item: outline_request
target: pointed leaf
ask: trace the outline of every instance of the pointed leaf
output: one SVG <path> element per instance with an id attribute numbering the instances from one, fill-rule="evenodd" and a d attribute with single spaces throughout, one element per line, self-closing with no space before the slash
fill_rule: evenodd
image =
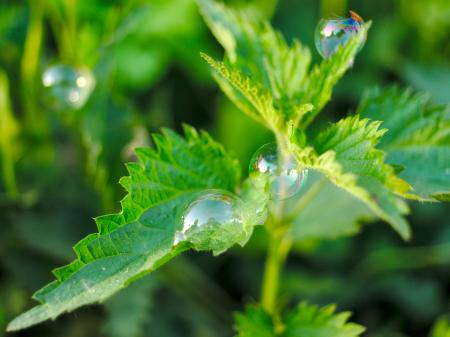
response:
<path id="1" fill-rule="evenodd" d="M 74 247 L 78 259 L 67 266 L 56 269 L 54 273 L 57 280 L 37 292 L 34 296 L 41 304 L 18 317 L 8 325 L 8 330 L 18 330 L 58 316 L 62 313 L 86 304 L 102 301 L 140 277 L 152 271 L 175 256 L 192 247 L 203 250 L 212 250 L 216 255 L 236 243 L 244 244 L 251 235 L 253 227 L 261 218 L 253 215 L 264 214 L 264 198 L 256 198 L 255 195 L 265 195 L 264 190 L 250 193 L 246 187 L 242 192 L 242 223 L 238 228 L 234 220 L 213 232 L 208 228 L 210 235 L 205 239 L 202 232 L 196 233 L 191 240 L 174 245 L 176 231 L 182 229 L 181 218 L 185 209 L 204 189 L 217 188 L 232 190 L 236 187 L 239 177 L 239 164 L 205 133 L 200 133 L 189 127 L 185 127 L 185 139 L 169 130 L 164 130 L 162 135 L 155 135 L 156 150 L 148 148 L 136 150 L 140 162 L 128 164 L 129 176 L 122 179 L 121 183 L 128 192 L 122 203 L 122 212 L 96 218 L 99 233 L 89 235 Z M 254 188 L 264 188 L 263 184 L 249 184 Z M 220 240 L 211 240 L 210 236 L 217 237 L 221 233 Z M 229 225 L 234 229 L 230 234 Z"/>
<path id="2" fill-rule="evenodd" d="M 285 322 L 285 330 L 282 336 L 285 337 L 321 337 L 325 336 L 342 337 L 356 337 L 361 335 L 366 330 L 363 326 L 353 323 L 347 323 L 349 316 L 350 318 L 350 313 L 346 312 L 335 314 L 335 305 L 330 305 L 322 308 L 302 302 L 296 309 L 289 313 L 287 315 Z"/>
<path id="3" fill-rule="evenodd" d="M 272 317 L 268 314 L 261 308 L 257 306 L 248 306 L 244 313 L 237 313 L 234 315 L 235 323 L 235 329 L 238 333 L 237 337 L 276 337 L 274 325 L 272 321 Z"/>
<path id="4" fill-rule="evenodd" d="M 450 200 L 450 111 L 448 106 L 428 107 L 429 98 L 427 94 L 415 94 L 408 90 L 402 90 L 397 87 L 392 87 L 384 90 L 374 89 L 366 92 L 358 110 L 362 116 L 376 119 L 383 120 L 383 126 L 389 130 L 383 138 L 379 146 L 387 153 L 386 161 L 402 168 L 399 176 L 412 185 L 413 189 L 410 197 L 414 198 L 418 197 L 424 200 Z"/>
<path id="5" fill-rule="evenodd" d="M 384 153 L 374 147 L 386 130 L 379 130 L 380 122 L 370 122 L 366 119 L 361 119 L 357 116 L 350 116 L 333 125 L 319 135 L 314 142 L 314 148 L 310 147 L 303 148 L 297 147 L 296 156 L 300 166 L 320 172 L 336 185 L 342 188 L 361 200 L 370 208 L 373 213 L 390 224 L 403 238 L 408 239 L 410 235 L 410 229 L 403 216 L 408 210 L 406 204 L 395 195 L 404 195 L 409 189 L 409 185 L 397 177 L 392 167 L 384 163 Z"/>
<path id="6" fill-rule="evenodd" d="M 273 29 L 268 22 L 263 21 L 251 11 L 233 10 L 214 0 L 198 0 L 204 18 L 213 33 L 225 49 L 227 58 L 223 65 L 218 66 L 208 61 L 223 76 L 215 76 L 221 88 L 238 107 L 269 128 L 273 127 L 272 120 L 280 120 L 279 128 L 292 119 L 295 126 L 299 125 L 303 127 L 310 123 L 331 97 L 332 88 L 343 75 L 351 66 L 362 40 L 366 37 L 370 24 L 366 24 L 358 35 L 353 36 L 345 46 L 329 59 L 314 67 L 309 71 L 311 56 L 310 50 L 295 39 L 291 45 L 287 43 L 281 34 Z M 252 83 L 254 95 L 261 94 L 261 99 L 267 102 L 266 96 L 272 96 L 271 113 L 259 111 L 263 118 L 256 117 L 258 108 L 253 105 L 253 109 L 249 109 L 248 103 L 236 91 L 236 84 L 243 81 Z M 301 107 L 306 105 L 310 106 L 306 110 Z"/>

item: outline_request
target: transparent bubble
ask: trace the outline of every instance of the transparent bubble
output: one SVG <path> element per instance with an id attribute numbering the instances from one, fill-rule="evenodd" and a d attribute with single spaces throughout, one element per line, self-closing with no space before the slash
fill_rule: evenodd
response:
<path id="1" fill-rule="evenodd" d="M 190 241 L 197 249 L 211 249 L 212 246 L 216 252 L 225 249 L 230 245 L 236 242 L 235 236 L 240 235 L 243 227 L 242 206 L 242 202 L 238 197 L 233 194 L 223 190 L 211 189 L 203 192 L 186 208 L 181 219 L 182 223 L 182 229 L 176 232 L 174 244 L 177 244 L 183 241 Z"/>
<path id="2" fill-rule="evenodd" d="M 294 158 L 287 158 L 283 164 L 283 167 L 280 167 L 277 145 L 274 143 L 270 143 L 264 145 L 256 151 L 251 160 L 249 167 L 249 172 L 257 172 L 269 174 L 270 190 L 271 199 L 276 200 L 283 200 L 293 196 L 299 192 L 307 176 L 307 170 L 300 170 L 297 168 L 297 164 Z"/>
<path id="3" fill-rule="evenodd" d="M 354 12 L 350 11 L 350 17 L 342 19 L 321 19 L 316 27 L 315 36 L 315 44 L 319 53 L 323 58 L 327 59 L 333 55 L 337 51 L 338 47 L 346 44 L 352 35 L 355 35 L 359 33 L 363 26 L 364 21 L 359 15 Z M 366 40 L 366 36 L 362 40 L 358 50 L 361 50 Z"/>
<path id="4" fill-rule="evenodd" d="M 89 98 L 91 93 L 95 86 L 95 78 L 89 69 L 83 67 L 77 68 L 68 65 L 58 64 L 49 67 L 45 70 L 42 76 L 42 81 L 45 91 L 45 98 L 48 104 L 53 108 L 57 110 L 74 110 L 82 108 Z"/>

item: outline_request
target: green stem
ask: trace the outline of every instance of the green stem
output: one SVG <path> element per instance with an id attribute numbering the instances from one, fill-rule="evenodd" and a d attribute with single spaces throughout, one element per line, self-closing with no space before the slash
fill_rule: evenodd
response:
<path id="1" fill-rule="evenodd" d="M 46 130 L 46 124 L 38 114 L 35 89 L 35 82 L 39 61 L 40 52 L 42 43 L 43 29 L 43 19 L 44 9 L 42 3 L 39 1 L 30 0 L 29 3 L 31 15 L 30 22 L 28 26 L 23 55 L 21 63 L 22 95 L 22 100 L 25 106 L 26 120 L 29 128 L 38 134 L 45 134 Z"/>
<path id="2" fill-rule="evenodd" d="M 292 244 L 292 239 L 284 231 L 281 233 L 271 233 L 271 237 L 269 241 L 268 250 L 263 278 L 261 302 L 263 307 L 267 312 L 272 314 L 276 313 L 278 291 L 279 289 L 279 281 L 282 268 Z"/>
<path id="3" fill-rule="evenodd" d="M 74 63 L 76 64 L 80 61 L 78 53 L 79 49 L 76 45 L 78 37 L 77 30 L 77 12 L 78 0 L 65 0 L 64 2 L 66 22 L 65 24 L 65 28 L 67 31 L 67 50 L 66 55 L 70 63 Z"/>
<path id="4" fill-rule="evenodd" d="M 263 307 L 268 313 L 275 314 L 277 306 L 277 300 L 281 270 L 292 244 L 292 240 L 289 233 L 289 229 L 291 224 L 284 221 L 285 209 L 285 202 L 281 201 L 273 204 L 270 209 L 271 215 L 271 219 L 265 224 L 270 236 L 262 285 L 261 303 Z M 279 154 L 279 164 L 281 168 L 287 161 L 290 155 L 289 146 L 289 142 L 283 132 L 275 132 Z"/>
<path id="5" fill-rule="evenodd" d="M 2 167 L 2 174 L 6 192 L 9 197 L 14 198 L 18 195 L 15 172 L 15 164 L 13 152 L 15 139 L 18 133 L 18 125 L 14 117 L 11 106 L 9 82 L 7 75 L 1 68 L 0 71 L 0 159 Z"/>
<path id="6" fill-rule="evenodd" d="M 325 179 L 322 179 L 313 186 L 294 208 L 294 212 L 287 216 L 284 216 L 285 211 L 284 206 L 279 207 L 274 211 L 275 218 L 273 223 L 267 223 L 266 226 L 268 228 L 270 236 L 266 261 L 263 279 L 261 302 L 263 307 L 268 313 L 275 314 L 277 307 L 277 300 L 279 285 L 279 281 L 282 268 L 292 245 L 292 239 L 289 230 L 292 224 L 293 215 L 299 213 L 317 194 L 325 184 Z"/>

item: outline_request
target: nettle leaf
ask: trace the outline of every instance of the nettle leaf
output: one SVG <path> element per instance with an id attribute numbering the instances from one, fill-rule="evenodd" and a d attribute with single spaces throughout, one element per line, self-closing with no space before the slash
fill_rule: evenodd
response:
<path id="1" fill-rule="evenodd" d="M 282 315 L 277 322 L 277 327 L 273 322 L 273 318 L 260 307 L 256 306 L 249 306 L 244 313 L 239 313 L 235 315 L 235 319 L 236 323 L 235 327 L 238 332 L 237 337 L 251 337 L 255 336 L 262 337 L 321 337 L 325 336 L 342 337 L 356 337 L 361 335 L 366 330 L 363 326 L 353 323 L 349 323 L 348 320 L 351 314 L 349 312 L 335 313 L 335 305 L 330 305 L 322 308 L 303 302 L 294 309 Z"/>
<path id="2" fill-rule="evenodd" d="M 410 238 L 410 228 L 403 216 L 408 210 L 406 203 L 396 195 L 405 195 L 410 188 L 408 184 L 396 176 L 394 168 L 384 163 L 384 153 L 374 147 L 387 130 L 379 130 L 380 122 L 371 122 L 367 119 L 362 119 L 357 115 L 348 117 L 332 125 L 315 139 L 312 147 L 298 147 L 293 150 L 300 166 L 319 172 L 336 185 L 362 201 L 376 216 L 386 221 L 405 239 Z"/>
<path id="3" fill-rule="evenodd" d="M 265 312 L 261 307 L 257 306 L 248 306 L 244 313 L 237 313 L 234 315 L 235 323 L 234 329 L 239 333 L 236 337 L 275 337 L 275 327 L 271 315 Z"/>
<path id="4" fill-rule="evenodd" d="M 222 90 L 236 106 L 252 118 L 274 131 L 283 126 L 283 120 L 277 112 L 275 108 L 275 103 L 269 91 L 262 87 L 259 83 L 244 75 L 239 71 L 227 65 L 226 63 L 217 61 L 205 54 L 200 54 L 211 66 L 216 72 L 216 78 Z M 310 109 L 307 106 L 302 109 Z"/>
<path id="5" fill-rule="evenodd" d="M 273 29 L 268 22 L 260 19 L 251 12 L 234 10 L 212 0 L 198 0 L 203 15 L 211 30 L 226 51 L 226 58 L 223 63 L 204 56 L 207 61 L 216 71 L 215 78 L 224 92 L 237 106 L 251 117 L 273 130 L 281 130 L 288 121 L 293 121 L 294 127 L 299 126 L 303 128 L 312 121 L 331 97 L 332 88 L 351 65 L 360 44 L 371 24 L 365 25 L 360 34 L 353 36 L 345 46 L 337 51 L 335 55 L 310 70 L 311 56 L 310 50 L 295 39 L 290 46 L 281 34 Z"/>
<path id="6" fill-rule="evenodd" d="M 335 306 L 331 305 L 321 308 L 303 302 L 294 310 L 287 315 L 285 322 L 285 332 L 281 335 L 284 337 L 320 337 L 324 336 L 343 337 L 356 337 L 361 335 L 366 330 L 363 326 L 353 323 L 347 323 L 351 313 L 347 312 L 343 312 L 335 315 Z"/>
<path id="7" fill-rule="evenodd" d="M 315 108 L 307 113 L 301 125 L 304 128 L 312 122 L 315 117 L 331 99 L 332 95 L 332 89 L 343 76 L 347 70 L 351 68 L 359 48 L 367 33 L 371 26 L 371 22 L 365 23 L 359 34 L 350 38 L 344 47 L 338 49 L 336 53 L 327 60 L 323 60 L 320 64 L 313 67 L 306 79 L 303 90 L 300 90 L 296 95 L 296 99 L 301 102 L 310 102 Z"/>
<path id="8" fill-rule="evenodd" d="M 242 220 L 241 226 L 237 229 L 233 220 L 233 233 L 227 232 L 228 224 L 223 229 L 218 229 L 221 235 L 220 240 L 212 240 L 209 236 L 216 237 L 216 233 L 209 233 L 207 242 L 200 240 L 202 233 L 196 233 L 191 240 L 174 245 L 176 231 L 182 229 L 181 217 L 185 209 L 205 189 L 216 188 L 233 191 L 239 182 L 239 163 L 224 151 L 223 147 L 212 140 L 205 132 L 199 133 L 192 128 L 185 126 L 185 139 L 172 131 L 165 129 L 162 134 L 153 136 L 156 149 L 144 148 L 136 150 L 139 162 L 126 165 L 130 175 L 121 179 L 121 183 L 129 193 L 122 201 L 122 209 L 121 213 L 97 217 L 98 233 L 89 235 L 74 247 L 78 259 L 66 266 L 57 269 L 53 272 L 57 280 L 37 292 L 34 296 L 41 304 L 24 313 L 10 323 L 7 330 L 18 330 L 58 316 L 62 313 L 90 303 L 101 302 L 133 281 L 154 270 L 173 257 L 190 248 L 202 250 L 210 250 L 217 255 L 236 243 L 243 245 L 251 235 L 254 226 L 263 220 L 267 200 L 264 182 L 256 179 L 244 184 L 241 194 L 243 202 L 241 206 Z"/>
<path id="9" fill-rule="evenodd" d="M 286 209 L 290 210 L 287 220 L 293 224 L 292 229 L 292 236 L 297 241 L 302 241 L 310 239 L 335 239 L 340 237 L 353 235 L 359 232 L 361 224 L 372 220 L 376 217 L 367 205 L 360 199 L 346 190 L 337 186 L 323 175 L 315 171 L 309 171 L 306 183 L 302 188 L 302 192 L 288 201 Z"/>
<path id="10" fill-rule="evenodd" d="M 412 185 L 413 191 L 410 197 L 425 200 L 450 200 L 450 109 L 446 106 L 428 107 L 429 96 L 423 93 L 415 94 L 408 90 L 402 90 L 397 87 L 391 87 L 383 90 L 374 89 L 367 92 L 364 96 L 358 110 L 361 115 L 369 118 L 383 120 L 383 126 L 389 130 L 381 141 L 379 147 L 386 152 L 386 161 L 396 165 L 400 170 L 399 176 Z"/>

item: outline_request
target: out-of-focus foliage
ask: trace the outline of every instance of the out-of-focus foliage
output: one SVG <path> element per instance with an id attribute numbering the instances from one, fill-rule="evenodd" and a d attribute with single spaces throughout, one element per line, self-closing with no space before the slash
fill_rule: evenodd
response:
<path id="1" fill-rule="evenodd" d="M 341 313 L 335 313 L 335 307 L 331 305 L 322 308 L 302 302 L 294 309 L 286 314 L 276 327 L 268 314 L 258 307 L 248 307 L 244 314 L 237 314 L 235 317 L 236 323 L 237 337 L 249 337 L 253 336 L 270 337 L 280 336 L 283 337 L 319 337 L 325 335 L 330 335 L 338 337 L 356 337 L 361 335 L 366 330 L 362 326 L 352 323 L 347 323 L 350 313 L 345 312 Z"/>
<path id="2" fill-rule="evenodd" d="M 192 0 L 156 1 L 53 0 L 43 1 L 0 1 L 0 66 L 2 70 L 0 92 L 0 337 L 9 320 L 32 305 L 29 299 L 32 292 L 52 280 L 49 270 L 70 261 L 72 254 L 70 247 L 96 228 L 91 216 L 119 210 L 117 202 L 125 193 L 117 183 L 119 177 L 126 174 L 123 162 L 135 159 L 130 148 L 149 144 L 148 132 L 167 125 L 181 130 L 181 121 L 208 128 L 226 148 L 237 155 L 244 169 L 253 151 L 271 138 L 267 132 L 252 120 L 238 112 L 218 91 L 209 76 L 209 70 L 199 56 L 199 51 L 208 51 L 216 58 L 221 54 Z M 294 256 L 288 263 L 281 287 L 282 296 L 298 301 L 306 300 L 321 305 L 336 301 L 340 308 L 358 313 L 352 319 L 368 327 L 367 336 L 398 337 L 447 337 L 445 320 L 434 321 L 449 310 L 450 210 L 446 205 L 412 203 L 410 219 L 414 234 L 411 243 L 402 243 L 383 226 L 366 226 L 357 237 L 334 240 L 316 240 L 318 236 L 330 238 L 359 231 L 358 223 L 369 216 L 358 202 L 346 202 L 345 195 L 335 201 L 320 193 L 313 204 L 322 214 L 308 219 L 308 210 L 296 221 L 295 230 L 302 239 L 294 244 Z M 430 93 L 432 103 L 448 104 L 450 88 L 449 3 L 445 0 L 409 1 L 281 0 L 256 2 L 289 41 L 295 37 L 313 49 L 313 30 L 321 15 L 345 15 L 348 8 L 373 21 L 367 44 L 356 60 L 354 66 L 335 89 L 331 102 L 313 124 L 313 128 L 343 116 L 356 107 L 364 88 L 395 82 Z M 230 255 L 215 259 L 191 253 L 185 261 L 175 260 L 173 268 L 163 267 L 158 282 L 145 278 L 137 284 L 102 307 L 86 308 L 71 316 L 22 332 L 21 336 L 78 336 L 98 336 L 103 332 L 110 336 L 232 336 L 230 311 L 240 309 L 236 303 L 257 298 L 266 236 L 261 228 L 256 233 L 244 250 L 233 249 Z M 68 114 L 50 110 L 41 100 L 40 75 L 47 65 L 55 62 L 78 63 L 91 67 L 97 79 L 97 87 L 87 105 L 80 111 Z M 127 311 L 127 305 L 141 311 L 128 320 L 113 319 Z M 305 231 L 301 221 L 315 221 L 314 231 Z M 228 4 L 246 7 L 250 1 L 234 0 Z M 159 319 L 151 319 L 155 311 L 149 308 L 152 301 Z M 318 60 L 318 53 L 312 52 L 312 60 Z M 337 217 L 328 217 L 335 208 Z M 135 330 L 126 327 L 134 323 Z"/>
<path id="3" fill-rule="evenodd" d="M 441 317 L 435 324 L 430 334 L 430 337 L 445 337 L 450 336 L 450 322 L 448 318 L 446 317 Z"/>

